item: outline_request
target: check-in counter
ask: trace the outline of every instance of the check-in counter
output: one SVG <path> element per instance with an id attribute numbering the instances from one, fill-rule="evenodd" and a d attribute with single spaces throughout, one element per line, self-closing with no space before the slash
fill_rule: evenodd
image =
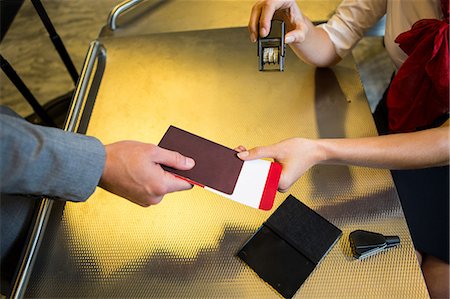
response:
<path id="1" fill-rule="evenodd" d="M 258 72 L 257 45 L 250 43 L 246 27 L 221 26 L 202 28 L 193 11 L 189 13 L 195 27 L 177 32 L 178 27 L 163 33 L 127 34 L 106 33 L 91 47 L 90 56 L 101 58 L 84 71 L 85 89 L 76 103 L 72 104 L 80 109 L 73 127 L 99 139 L 106 144 L 121 140 L 135 140 L 157 144 L 169 126 L 174 125 L 231 148 L 241 144 L 250 147 L 269 144 L 295 136 L 311 138 L 355 137 L 376 136 L 376 130 L 353 58 L 349 56 L 334 67 L 321 69 L 306 65 L 287 48 L 284 72 Z M 171 297 L 197 298 L 202 297 L 273 298 L 279 295 L 237 257 L 236 253 L 289 194 L 277 193 L 273 210 L 267 212 L 245 206 L 197 187 L 189 191 L 167 194 L 159 205 L 142 208 L 99 188 L 85 203 L 53 202 L 48 214 L 48 222 L 42 234 L 24 293 L 26 297 Z M 309 170 L 288 192 L 293 195 L 343 231 L 342 237 L 298 291 L 295 298 L 428 298 L 427 292 L 399 200 L 389 171 L 359 167 L 320 165 Z M 352 258 L 348 236 L 356 228 L 400 237 L 401 245 L 361 261 Z M 177 22 L 175 18 L 167 21 L 164 11 L 167 7 L 161 6 L 150 14 L 157 29 Z M 179 6 L 177 14 L 185 16 L 190 1 L 166 4 Z M 222 21 L 226 19 L 226 11 L 220 11 Z M 224 4 L 233 7 L 239 4 L 232 1 Z"/>

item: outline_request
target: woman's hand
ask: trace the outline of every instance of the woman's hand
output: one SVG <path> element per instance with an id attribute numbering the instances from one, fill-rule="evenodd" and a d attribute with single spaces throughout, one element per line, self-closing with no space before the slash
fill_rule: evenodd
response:
<path id="1" fill-rule="evenodd" d="M 317 164 L 324 159 L 323 155 L 319 147 L 314 140 L 299 138 L 291 138 L 272 145 L 255 147 L 249 150 L 242 146 L 235 149 L 238 153 L 238 157 L 243 160 L 251 160 L 263 158 L 271 158 L 282 165 L 282 172 L 278 188 L 279 192 L 286 192 L 290 187 L 294 183 L 311 167 Z"/>
<path id="2" fill-rule="evenodd" d="M 276 19 L 283 20 L 286 25 L 285 43 L 289 45 L 296 55 L 305 62 L 320 67 L 325 67 L 336 64 L 341 58 L 337 54 L 333 44 L 327 33 L 323 29 L 314 26 L 312 22 L 301 12 L 297 4 L 294 0 L 261 0 L 256 3 L 252 9 L 248 26 L 251 41 L 256 43 L 258 36 L 265 37 L 270 33 L 271 19 Z"/>
<path id="3" fill-rule="evenodd" d="M 270 31 L 271 19 L 279 19 L 284 21 L 286 25 L 287 33 L 285 36 L 285 41 L 287 44 L 304 41 L 309 29 L 308 23 L 310 23 L 301 12 L 295 1 L 291 0 L 284 1 L 276 0 L 262 0 L 255 4 L 252 9 L 248 26 L 251 41 L 256 42 L 258 35 L 258 31 L 261 37 L 266 37 Z"/>

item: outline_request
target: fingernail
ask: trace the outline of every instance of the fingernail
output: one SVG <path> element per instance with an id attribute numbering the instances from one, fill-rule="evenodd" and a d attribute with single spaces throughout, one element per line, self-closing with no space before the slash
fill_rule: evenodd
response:
<path id="1" fill-rule="evenodd" d="M 265 28 L 261 28 L 260 31 L 260 35 L 263 37 L 265 37 L 267 33 L 267 30 Z"/>
<path id="2" fill-rule="evenodd" d="M 256 41 L 255 33 L 254 35 L 253 32 L 250 36 L 250 38 L 251 42 L 255 43 Z"/>
<path id="3" fill-rule="evenodd" d="M 186 166 L 191 167 L 193 167 L 195 165 L 195 161 L 191 158 L 186 158 Z"/>
<path id="4" fill-rule="evenodd" d="M 244 151 L 242 152 L 241 152 L 237 154 L 239 158 L 244 158 L 248 156 L 249 154 L 249 152 L 248 151 Z"/>
<path id="5" fill-rule="evenodd" d="M 286 44 L 291 43 L 294 41 L 294 37 L 292 36 L 286 36 L 285 41 Z"/>

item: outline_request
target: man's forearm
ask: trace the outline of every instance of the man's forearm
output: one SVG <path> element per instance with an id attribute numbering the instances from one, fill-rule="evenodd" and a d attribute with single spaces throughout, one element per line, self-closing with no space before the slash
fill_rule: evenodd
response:
<path id="1" fill-rule="evenodd" d="M 0 113 L 1 162 L 0 169 L 1 174 L 0 189 L 2 193 L 12 193 L 42 195 L 61 198 L 66 200 L 81 201 L 86 200 L 94 191 L 103 171 L 105 160 L 105 153 L 104 146 L 95 138 L 63 131 L 58 129 L 39 126 L 31 124 L 20 118 Z"/>

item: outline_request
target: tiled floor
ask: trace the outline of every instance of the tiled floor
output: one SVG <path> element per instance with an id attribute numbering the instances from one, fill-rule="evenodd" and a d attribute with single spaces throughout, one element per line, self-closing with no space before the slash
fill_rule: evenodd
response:
<path id="1" fill-rule="evenodd" d="M 394 71 L 394 67 L 383 45 L 383 37 L 364 37 L 355 48 L 353 52 L 365 91 L 368 100 L 373 112 L 378 103 L 388 85 L 389 85 L 391 77 Z"/>
<path id="2" fill-rule="evenodd" d="M 73 89 L 74 85 L 48 37 L 47 33 L 30 1 L 25 1 L 6 36 L 0 45 L 0 52 L 7 59 L 30 89 L 38 100 L 42 104 Z M 94 1 L 84 0 L 73 1 L 69 0 L 42 0 L 44 5 L 57 31 L 63 40 L 76 67 L 80 72 L 89 42 L 97 37 L 101 28 L 105 25 L 107 16 L 112 7 L 121 2 L 120 0 L 98 0 Z M 366 37 L 358 44 L 353 53 L 357 63 L 370 105 L 373 109 L 388 83 L 393 69 L 389 59 L 383 47 L 381 37 Z M 0 71 L 0 104 L 7 105 L 23 116 L 30 114 L 32 110 L 20 94 L 4 74 Z"/>
<path id="3" fill-rule="evenodd" d="M 30 1 L 25 1 L 0 46 L 0 52 L 10 63 L 41 104 L 66 93 L 74 88 L 74 84 L 65 68 L 48 36 L 47 32 Z M 42 2 L 56 30 L 63 41 L 79 73 L 80 72 L 90 41 L 98 37 L 100 30 L 106 23 L 108 14 L 113 7 L 122 1 L 118 0 L 43 0 Z M 0 104 L 7 105 L 24 117 L 33 111 L 4 73 L 0 71 Z"/>

